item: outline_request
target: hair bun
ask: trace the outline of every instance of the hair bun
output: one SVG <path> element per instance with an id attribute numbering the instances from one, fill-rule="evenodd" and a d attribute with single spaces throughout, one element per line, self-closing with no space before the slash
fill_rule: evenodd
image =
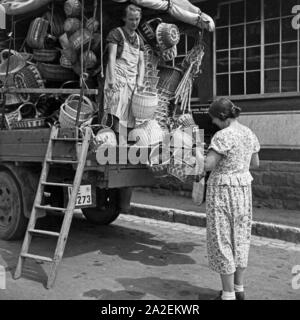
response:
<path id="1" fill-rule="evenodd" d="M 241 108 L 237 106 L 234 104 L 233 103 L 231 110 L 232 114 L 235 118 L 239 116 L 241 111 Z"/>

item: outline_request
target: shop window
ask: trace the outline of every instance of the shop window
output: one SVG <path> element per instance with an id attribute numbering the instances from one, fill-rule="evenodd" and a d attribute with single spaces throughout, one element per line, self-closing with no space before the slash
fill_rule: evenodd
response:
<path id="1" fill-rule="evenodd" d="M 294 16 L 292 12 L 293 7 L 300 4 L 300 0 L 235 0 L 219 4 L 218 16 L 216 20 L 215 55 L 215 66 L 216 76 L 215 95 L 220 96 L 226 95 L 237 96 L 264 94 L 292 93 L 299 92 L 300 66 L 300 46 L 299 42 L 300 30 L 294 30 L 291 23 Z M 228 12 L 229 19 L 221 15 Z"/>

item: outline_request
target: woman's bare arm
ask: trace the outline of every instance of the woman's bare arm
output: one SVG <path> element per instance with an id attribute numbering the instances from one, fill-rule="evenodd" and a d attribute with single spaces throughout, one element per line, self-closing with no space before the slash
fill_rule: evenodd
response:
<path id="1" fill-rule="evenodd" d="M 113 87 L 113 86 L 115 83 L 115 67 L 117 51 L 117 44 L 109 43 L 108 51 L 109 49 L 108 58 L 108 67 L 107 82 L 109 86 Z"/>
<path id="2" fill-rule="evenodd" d="M 140 51 L 139 58 L 138 68 L 137 85 L 139 87 L 143 87 L 143 85 L 145 69 L 144 52 L 142 51 Z"/>
<path id="3" fill-rule="evenodd" d="M 208 171 L 212 171 L 217 165 L 222 158 L 222 155 L 221 155 L 215 151 L 214 150 L 210 150 L 205 160 L 204 170 L 207 172 Z"/>
<path id="4" fill-rule="evenodd" d="M 252 156 L 250 166 L 251 169 L 255 169 L 259 167 L 260 163 L 259 157 L 258 153 L 254 153 Z"/>

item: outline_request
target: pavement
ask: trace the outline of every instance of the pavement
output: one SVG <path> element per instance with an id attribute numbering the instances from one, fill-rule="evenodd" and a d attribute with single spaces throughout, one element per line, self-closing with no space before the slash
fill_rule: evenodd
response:
<path id="1" fill-rule="evenodd" d="M 133 194 L 132 201 L 132 207 L 130 213 L 137 216 L 172 222 L 176 222 L 195 226 L 206 227 L 205 203 L 200 206 L 195 205 L 191 198 L 175 195 L 170 191 L 159 189 L 136 189 Z M 252 234 L 255 235 L 292 242 L 300 243 L 300 212 L 291 210 L 277 209 L 261 208 L 253 207 L 253 219 Z"/>
<path id="2" fill-rule="evenodd" d="M 73 220 L 64 256 L 59 270 L 54 288 L 49 290 L 45 289 L 46 273 L 49 269 L 46 263 L 31 261 L 26 262 L 22 277 L 16 281 L 12 278 L 23 241 L 0 241 L 0 265 L 5 267 L 6 289 L 0 289 L 0 300 L 54 300 L 150 300 L 209 300 L 215 297 L 220 289 L 219 276 L 208 268 L 206 252 L 206 229 L 179 223 L 161 221 L 129 215 L 121 215 L 111 226 L 96 226 L 89 223 L 77 213 Z M 300 300 L 300 282 L 296 275 L 300 268 L 300 246 L 293 243 L 253 236 L 245 285 L 247 298 L 253 300 Z M 38 238 L 33 243 L 32 253 L 48 255 L 55 244 L 55 238 Z M 52 216 L 43 219 L 48 219 L 47 223 L 56 232 L 61 217 Z"/>

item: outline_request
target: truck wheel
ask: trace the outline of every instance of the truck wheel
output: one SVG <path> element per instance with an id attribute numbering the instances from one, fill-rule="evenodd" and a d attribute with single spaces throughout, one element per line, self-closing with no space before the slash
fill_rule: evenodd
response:
<path id="1" fill-rule="evenodd" d="M 28 221 L 25 217 L 23 213 L 22 193 L 19 185 L 17 181 L 10 172 L 6 171 L 0 171 L 0 239 L 7 240 L 13 240 L 21 238 L 24 234 Z"/>
<path id="2" fill-rule="evenodd" d="M 95 208 L 83 208 L 82 211 L 87 220 L 94 224 L 101 225 L 107 225 L 111 223 L 116 220 L 120 213 L 118 205 L 119 199 L 118 193 L 118 189 L 101 189 L 97 188 L 97 193 L 96 197 L 97 205 Z"/>

